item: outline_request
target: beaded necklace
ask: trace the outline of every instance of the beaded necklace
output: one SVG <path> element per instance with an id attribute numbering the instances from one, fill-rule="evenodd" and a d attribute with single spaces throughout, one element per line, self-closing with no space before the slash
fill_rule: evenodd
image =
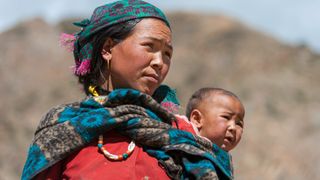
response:
<path id="1" fill-rule="evenodd" d="M 115 155 L 107 151 L 103 146 L 103 135 L 99 135 L 98 145 L 97 143 L 97 145 L 99 149 L 104 155 L 107 159 L 118 161 L 124 160 L 128 158 L 132 153 L 134 151 L 135 145 L 134 141 L 132 140 L 128 146 L 128 148 L 126 152 L 122 154 L 118 155 Z M 89 92 L 94 96 L 96 101 L 101 103 L 101 101 L 98 97 L 99 95 L 95 88 L 97 87 L 89 86 Z"/>

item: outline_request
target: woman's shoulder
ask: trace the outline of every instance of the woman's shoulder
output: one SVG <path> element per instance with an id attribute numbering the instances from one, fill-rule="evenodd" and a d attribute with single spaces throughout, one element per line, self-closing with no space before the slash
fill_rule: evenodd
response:
<path id="1" fill-rule="evenodd" d="M 49 115 L 53 115 L 58 113 L 59 112 L 63 111 L 65 108 L 70 107 L 80 107 L 80 105 L 81 101 L 78 101 L 69 103 L 61 104 L 54 106 L 47 111 L 43 117 L 44 118 Z"/>
<path id="2" fill-rule="evenodd" d="M 56 123 L 57 123 L 58 120 L 60 116 L 60 114 L 68 108 L 75 108 L 80 107 L 81 101 L 77 101 L 75 102 L 67 103 L 54 106 L 51 108 L 46 112 L 42 115 L 40 122 L 35 133 L 35 134 L 46 127 L 50 126 Z"/>

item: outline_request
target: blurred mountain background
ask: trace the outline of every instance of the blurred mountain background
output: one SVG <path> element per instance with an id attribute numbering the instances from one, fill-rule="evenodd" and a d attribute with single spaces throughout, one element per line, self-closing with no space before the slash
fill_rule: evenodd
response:
<path id="1" fill-rule="evenodd" d="M 320 55 L 314 52 L 305 44 L 289 45 L 256 30 L 232 18 L 219 15 L 203 15 L 188 13 L 170 13 L 169 18 L 172 25 L 174 42 L 174 52 L 171 69 L 166 81 L 170 86 L 176 88 L 182 103 L 181 112 L 184 112 L 185 104 L 192 93 L 199 88 L 209 86 L 225 88 L 237 94 L 243 102 L 246 109 L 245 126 L 242 143 L 232 152 L 235 169 L 235 175 L 237 180 L 283 180 L 320 179 L 320 146 L 319 142 L 320 134 Z M 66 20 L 56 25 L 50 25 L 41 19 L 34 19 L 22 23 L 0 34 L 0 99 L 0 179 L 8 180 L 19 179 L 26 157 L 28 147 L 31 141 L 36 127 L 42 115 L 51 107 L 60 104 L 82 99 L 84 95 L 69 67 L 73 65 L 72 54 L 59 47 L 58 40 L 61 32 L 71 32 L 75 30 L 71 25 L 72 20 Z"/>

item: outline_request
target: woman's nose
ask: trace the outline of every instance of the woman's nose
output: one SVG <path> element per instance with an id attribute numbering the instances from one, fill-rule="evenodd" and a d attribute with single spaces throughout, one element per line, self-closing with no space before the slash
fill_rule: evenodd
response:
<path id="1" fill-rule="evenodd" d="M 155 69 L 161 70 L 162 68 L 164 63 L 162 54 L 161 52 L 157 52 L 151 62 L 151 67 Z"/>

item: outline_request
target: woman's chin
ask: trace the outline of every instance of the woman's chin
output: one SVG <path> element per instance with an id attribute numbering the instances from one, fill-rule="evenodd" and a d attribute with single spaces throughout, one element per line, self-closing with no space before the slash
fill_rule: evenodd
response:
<path id="1" fill-rule="evenodd" d="M 141 92 L 146 94 L 151 95 L 155 92 L 156 88 L 157 87 L 152 87 L 144 85 L 145 86 L 139 86 L 135 88 L 132 89 L 135 89 Z"/>
<path id="2" fill-rule="evenodd" d="M 141 83 L 136 89 L 143 93 L 150 95 L 154 95 L 153 94 L 155 91 L 159 86 L 159 84 L 153 83 Z"/>
<path id="3" fill-rule="evenodd" d="M 146 90 L 142 93 L 148 94 L 148 95 L 152 96 L 156 89 L 157 88 L 146 88 Z"/>

